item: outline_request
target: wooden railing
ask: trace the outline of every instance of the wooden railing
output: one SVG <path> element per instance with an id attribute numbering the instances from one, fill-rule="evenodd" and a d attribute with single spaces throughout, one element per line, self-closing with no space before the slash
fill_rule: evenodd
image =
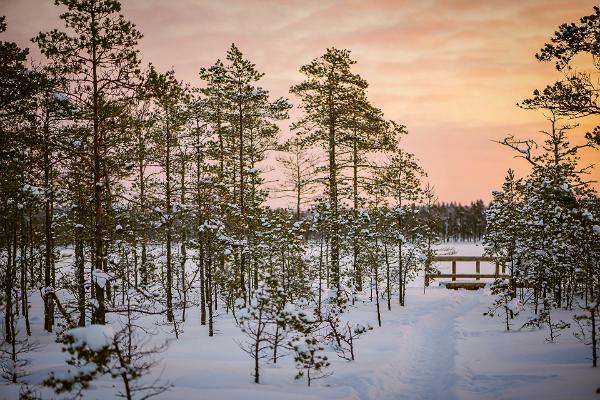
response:
<path id="1" fill-rule="evenodd" d="M 499 262 L 494 257 L 478 256 L 437 256 L 432 259 L 432 263 L 441 262 L 451 262 L 451 274 L 435 273 L 427 273 L 425 276 L 425 286 L 429 286 L 430 279 L 449 278 L 454 282 L 458 278 L 476 279 L 478 281 L 483 278 L 483 279 L 490 278 L 488 279 L 496 278 L 509 279 L 510 275 L 506 275 L 506 264 Z M 475 273 L 469 273 L 457 274 L 457 262 L 475 262 Z M 481 274 L 481 262 L 489 262 L 495 264 L 495 274 Z M 482 287 L 486 284 L 473 282 L 471 286 Z"/>

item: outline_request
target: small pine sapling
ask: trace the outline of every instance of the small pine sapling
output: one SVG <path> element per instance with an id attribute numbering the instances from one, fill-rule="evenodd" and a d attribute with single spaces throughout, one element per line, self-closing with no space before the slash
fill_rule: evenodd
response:
<path id="1" fill-rule="evenodd" d="M 259 282 L 258 286 L 252 294 L 247 307 L 244 307 L 244 303 L 243 299 L 236 300 L 238 326 L 248 339 L 244 342 L 238 344 L 243 351 L 250 355 L 254 362 L 254 370 L 253 374 L 255 383 L 260 383 L 260 360 L 264 359 L 268 357 L 266 351 L 273 348 L 270 329 L 277 326 L 277 317 L 278 313 L 274 298 L 277 292 L 277 287 L 273 288 L 270 284 L 270 277 L 267 275 L 266 280 Z"/>
<path id="2" fill-rule="evenodd" d="M 309 335 L 297 338 L 290 343 L 290 344 L 295 352 L 295 357 L 294 358 L 298 372 L 295 378 L 299 379 L 306 375 L 309 388 L 312 380 L 321 379 L 329 376 L 333 373 L 327 370 L 330 364 L 326 355 L 321 354 L 324 348 L 323 346 L 319 344 L 317 339 Z"/>
<path id="3" fill-rule="evenodd" d="M 74 398 L 81 397 L 83 391 L 89 388 L 91 382 L 98 376 L 109 372 L 109 367 L 112 343 L 114 338 L 114 332 L 110 326 L 100 325 L 91 325 L 82 327 L 66 331 L 62 340 L 64 352 L 68 352 L 70 356 L 66 363 L 74 368 L 69 369 L 63 374 L 57 374 L 52 370 L 43 384 L 54 389 L 57 394 L 74 393 Z"/>
<path id="4" fill-rule="evenodd" d="M 496 279 L 491 288 L 492 295 L 496 296 L 496 299 L 484 314 L 491 317 L 498 316 L 504 317 L 507 332 L 509 331 L 511 325 L 510 320 L 522 310 L 522 306 L 520 302 L 517 298 L 513 298 L 513 294 L 514 292 L 509 282 L 503 279 Z"/>
<path id="5" fill-rule="evenodd" d="M 42 398 L 41 393 L 37 390 L 31 387 L 25 383 L 21 387 L 19 391 L 19 400 L 42 400 Z"/>
<path id="6" fill-rule="evenodd" d="M 20 338 L 17 331 L 10 343 L 4 339 L 0 343 L 0 376 L 4 379 L 13 383 L 16 383 L 29 374 L 26 368 L 31 362 L 27 355 L 41 350 L 42 346 L 27 336 Z"/>
<path id="7" fill-rule="evenodd" d="M 574 336 L 580 341 L 586 345 L 590 346 L 592 351 L 592 363 L 593 367 L 597 367 L 598 355 L 598 337 L 600 333 L 600 327 L 598 323 L 598 303 L 592 302 L 581 308 L 585 311 L 575 315 L 574 318 L 578 327 L 578 330 L 573 332 Z"/>
<path id="8" fill-rule="evenodd" d="M 570 324 L 562 320 L 560 320 L 557 322 L 552 319 L 551 312 L 552 311 L 551 307 L 552 301 L 548 298 L 544 298 L 543 303 L 543 309 L 540 310 L 538 315 L 525 323 L 521 328 L 541 328 L 545 326 L 549 327 L 549 336 L 545 338 L 549 342 L 553 343 L 555 339 L 561 336 L 559 332 L 570 327 Z"/>
<path id="9" fill-rule="evenodd" d="M 273 362 L 276 363 L 277 359 L 284 355 L 277 351 L 278 347 L 290 343 L 285 343 L 284 340 L 291 334 L 296 334 L 305 335 L 314 331 L 317 327 L 317 323 L 313 315 L 302 309 L 302 305 L 308 304 L 300 299 L 298 305 L 287 302 L 277 315 L 277 324 L 275 332 L 272 336 L 273 356 Z"/>
<path id="10" fill-rule="evenodd" d="M 355 360 L 355 340 L 367 332 L 374 328 L 370 325 L 365 325 L 359 324 L 353 325 L 348 322 L 344 322 L 341 317 L 348 307 L 348 299 L 343 291 L 334 290 L 330 291 L 329 295 L 323 300 L 320 312 L 321 319 L 319 331 L 324 340 L 328 342 L 339 357 L 349 361 Z"/>
<path id="11" fill-rule="evenodd" d="M 141 378 L 149 373 L 156 363 L 152 358 L 154 354 L 164 351 L 166 346 L 145 349 L 134 341 L 135 336 L 131 326 L 127 326 L 116 334 L 110 325 L 89 325 L 68 330 L 63 337 L 63 351 L 68 352 L 71 357 L 67 360 L 67 364 L 73 367 L 62 374 L 51 372 L 43 384 L 53 389 L 58 394 L 72 393 L 74 398 L 82 398 L 82 392 L 90 387 L 91 382 L 103 375 L 109 375 L 114 379 L 121 378 L 123 385 L 123 390 L 118 390 L 117 396 L 129 400 L 138 399 L 147 399 L 161 394 L 169 389 L 170 385 L 160 383 L 158 379 L 148 385 L 139 383 Z"/>
<path id="12" fill-rule="evenodd" d="M 333 348 L 336 353 L 339 357 L 344 359 L 348 361 L 355 361 L 355 349 L 354 345 L 356 340 L 365 333 L 373 329 L 372 325 L 363 325 L 359 323 L 355 325 L 353 325 L 346 321 L 346 328 L 339 337 L 341 345 L 340 346 L 334 345 Z"/>

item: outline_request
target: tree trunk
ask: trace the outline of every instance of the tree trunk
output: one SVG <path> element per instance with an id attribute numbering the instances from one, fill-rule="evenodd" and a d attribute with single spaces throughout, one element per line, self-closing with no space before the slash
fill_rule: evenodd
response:
<path id="1" fill-rule="evenodd" d="M 182 233 L 181 236 L 181 246 L 180 244 L 181 256 L 180 272 L 181 274 L 181 285 L 183 297 L 183 305 L 182 320 L 185 321 L 187 302 L 186 272 L 185 270 L 186 266 L 187 258 L 187 248 L 186 244 L 187 240 L 187 228 L 184 220 L 181 224 Z M 182 152 L 180 185 L 180 190 L 181 204 L 184 205 L 185 203 L 185 154 Z"/>
<path id="2" fill-rule="evenodd" d="M 245 198 L 244 197 L 245 193 L 244 180 L 244 155 L 243 112 L 241 103 L 238 103 L 238 109 L 239 125 L 238 129 L 239 139 L 239 161 L 240 187 L 239 198 L 241 221 L 241 234 L 242 240 L 246 238 L 246 231 L 245 227 L 246 221 Z M 239 280 L 240 290 L 242 290 L 242 295 L 245 305 L 247 300 L 245 284 L 245 257 L 244 246 L 240 246 L 240 271 Z"/>
<path id="3" fill-rule="evenodd" d="M 103 184 L 101 180 L 102 170 L 103 136 L 100 127 L 100 118 L 99 114 L 100 100 L 100 93 L 98 85 L 98 79 L 97 70 L 98 66 L 97 45 L 98 36 L 96 20 L 96 15 L 94 11 L 91 12 L 91 21 L 92 30 L 91 35 L 92 57 L 92 82 L 93 90 L 92 94 L 93 134 L 93 152 L 94 216 L 94 227 L 93 231 L 94 245 L 94 252 L 95 258 L 93 264 L 95 270 L 104 271 L 104 256 L 103 229 L 103 211 L 102 196 Z M 104 288 L 98 285 L 94 279 L 95 294 L 98 305 L 93 318 L 95 323 L 100 324 L 105 324 L 105 297 Z"/>
<path id="4" fill-rule="evenodd" d="M 47 111 L 44 126 L 44 182 L 45 190 L 44 213 L 45 244 L 44 255 L 44 287 L 49 291 L 52 285 L 51 281 L 54 259 L 53 220 L 53 206 L 54 192 L 52 186 L 53 181 L 52 176 L 52 167 L 50 161 L 50 148 L 49 127 L 48 123 L 49 115 Z M 44 329 L 51 333 L 54 323 L 54 304 L 51 298 L 44 296 Z"/>
<path id="5" fill-rule="evenodd" d="M 168 121 L 169 115 L 167 111 L 166 136 L 166 157 L 165 161 L 166 197 L 165 211 L 167 220 L 166 225 L 166 292 L 167 314 L 167 322 L 174 322 L 172 291 L 172 281 L 173 277 L 172 264 L 172 216 L 171 193 L 171 134 Z"/>

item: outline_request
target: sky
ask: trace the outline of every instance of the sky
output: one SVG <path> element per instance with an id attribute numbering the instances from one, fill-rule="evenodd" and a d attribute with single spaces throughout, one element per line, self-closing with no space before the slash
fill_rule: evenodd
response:
<path id="1" fill-rule="evenodd" d="M 397 1 L 339 0 L 238 0 L 220 1 L 198 0 L 123 0 L 122 12 L 145 35 L 140 44 L 144 63 L 151 62 L 162 70 L 173 68 L 180 80 L 199 86 L 198 70 L 223 58 L 231 43 L 235 43 L 265 76 L 260 84 L 275 97 L 284 96 L 297 106 L 298 102 L 289 92 L 289 87 L 303 79 L 298 68 L 322 54 L 327 47 L 348 48 L 357 62 L 354 70 L 369 82 L 369 98 L 389 118 L 406 125 L 409 133 L 403 140 L 404 148 L 415 154 L 428 174 L 427 179 L 435 188 L 439 201 L 467 203 L 476 199 L 491 200 L 491 191 L 500 188 L 508 167 L 523 176 L 529 168 L 524 160 L 514 158 L 514 152 L 494 142 L 510 135 L 539 138 L 538 132 L 549 127 L 543 113 L 519 109 L 516 104 L 531 95 L 533 91 L 563 78 L 551 63 L 539 63 L 534 56 L 561 23 L 578 21 L 581 16 L 592 14 L 596 1 L 578 0 L 446 0 Z M 32 58 L 41 62 L 41 57 L 29 40 L 39 32 L 62 27 L 58 17 L 61 11 L 52 0 L 0 0 L 0 13 L 7 16 L 8 30 L 1 38 L 31 49 Z M 600 122 L 586 119 L 571 134 L 574 142 L 580 142 L 586 130 Z M 600 162 L 599 151 L 583 153 L 582 163 Z M 600 165 L 592 169 L 591 180 L 600 180 Z"/>

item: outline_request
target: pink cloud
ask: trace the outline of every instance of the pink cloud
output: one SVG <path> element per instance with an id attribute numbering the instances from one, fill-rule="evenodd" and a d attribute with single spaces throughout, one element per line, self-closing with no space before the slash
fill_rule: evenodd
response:
<path id="1" fill-rule="evenodd" d="M 551 64 L 539 64 L 533 56 L 561 23 L 574 21 L 590 13 L 596 2 L 591 0 L 535 0 L 507 1 L 436 0 L 412 1 L 382 0 L 319 1 L 236 0 L 223 2 L 203 0 L 124 0 L 123 12 L 146 35 L 140 46 L 146 63 L 151 61 L 161 69 L 174 68 L 179 78 L 198 85 L 198 70 L 223 57 L 231 43 L 235 42 L 266 75 L 262 84 L 275 95 L 289 97 L 289 86 L 303 79 L 297 69 L 331 46 L 350 48 L 357 62 L 356 69 L 370 82 L 369 95 L 387 115 L 407 125 L 411 133 L 405 143 L 422 161 L 441 200 L 469 201 L 478 198 L 489 199 L 491 191 L 500 185 L 506 169 L 510 166 L 525 169 L 507 150 L 491 141 L 510 133 L 529 135 L 547 126 L 542 115 L 517 109 L 515 104 L 530 95 L 531 91 L 559 79 Z M 0 13 L 7 15 L 8 29 L 2 40 L 13 40 L 24 46 L 34 46 L 29 41 L 37 32 L 61 26 L 58 16 L 60 11 L 51 0 L 1 0 Z M 593 178 L 600 180 L 600 169 L 595 168 Z M 583 126 L 574 135 L 580 137 L 585 130 Z M 593 155 L 586 155 L 584 161 L 592 161 Z M 31 56 L 40 57 L 33 48 Z"/>

